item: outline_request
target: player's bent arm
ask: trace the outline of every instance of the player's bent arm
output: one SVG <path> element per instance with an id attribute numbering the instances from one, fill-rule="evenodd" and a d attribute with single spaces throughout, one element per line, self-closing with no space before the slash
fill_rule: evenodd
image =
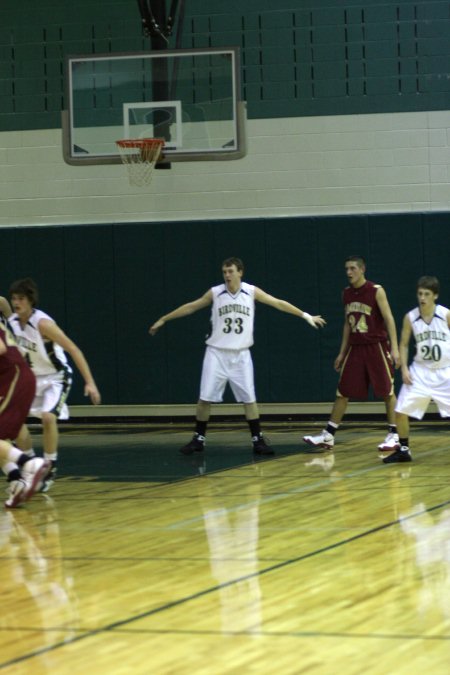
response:
<path id="1" fill-rule="evenodd" d="M 399 348 L 396 326 L 386 294 L 383 288 L 379 287 L 376 293 L 376 300 L 384 320 L 389 337 L 392 355 L 397 368 L 400 365 Z"/>
<path id="2" fill-rule="evenodd" d="M 1 337 L 0 340 L 0 355 L 6 353 L 7 349 L 7 347 L 5 343 Z"/>
<path id="3" fill-rule="evenodd" d="M 184 317 L 194 313 L 208 306 L 212 303 L 213 298 L 211 288 L 200 298 L 194 301 L 189 302 L 182 305 L 165 315 L 161 317 L 149 328 L 149 333 L 153 335 L 168 321 Z"/>
<path id="4" fill-rule="evenodd" d="M 254 287 L 254 294 L 255 300 L 273 307 L 283 312 L 292 314 L 306 320 L 309 324 L 315 328 L 325 325 L 326 321 L 319 315 L 313 316 L 290 303 L 284 300 L 274 297 L 257 287 Z"/>
<path id="5" fill-rule="evenodd" d="M 59 327 L 56 323 L 48 319 L 42 319 L 38 325 L 39 331 L 43 338 L 50 340 L 58 344 L 66 352 L 70 355 L 73 360 L 85 383 L 84 392 L 85 396 L 89 396 L 94 405 L 100 404 L 101 400 L 101 396 L 98 390 L 93 376 L 87 361 L 82 351 Z"/>
<path id="6" fill-rule="evenodd" d="M 409 372 L 408 363 L 409 345 L 412 333 L 412 328 L 410 320 L 406 313 L 403 320 L 401 335 L 399 348 L 400 358 L 400 363 L 402 372 L 402 376 L 405 372 Z"/>
<path id="7" fill-rule="evenodd" d="M 11 316 L 12 312 L 11 306 L 6 298 L 2 296 L 0 296 L 0 311 L 3 315 L 5 318 L 9 318 Z"/>

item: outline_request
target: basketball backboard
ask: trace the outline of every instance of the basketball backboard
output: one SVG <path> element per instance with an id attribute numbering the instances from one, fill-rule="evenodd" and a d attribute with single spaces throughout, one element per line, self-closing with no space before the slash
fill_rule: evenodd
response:
<path id="1" fill-rule="evenodd" d="M 245 104 L 241 99 L 239 48 L 210 48 L 79 56 L 67 57 L 67 95 L 68 107 L 62 117 L 64 160 L 70 164 L 115 164 L 121 161 L 116 144 L 116 140 L 152 137 L 161 138 L 165 141 L 164 162 L 183 161 L 237 159 L 245 155 Z"/>

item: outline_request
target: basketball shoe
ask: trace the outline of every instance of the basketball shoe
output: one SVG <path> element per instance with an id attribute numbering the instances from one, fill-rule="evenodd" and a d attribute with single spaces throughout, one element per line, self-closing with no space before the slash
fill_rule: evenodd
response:
<path id="1" fill-rule="evenodd" d="M 7 498 L 4 504 L 6 508 L 14 508 L 20 504 L 24 499 L 25 494 L 27 486 L 25 480 L 21 478 L 17 480 L 13 480 L 8 484 L 7 493 Z"/>
<path id="2" fill-rule="evenodd" d="M 314 447 L 319 448 L 330 449 L 334 447 L 334 436 L 324 429 L 321 433 L 315 436 L 304 436 L 303 441 Z"/>
<path id="3" fill-rule="evenodd" d="M 378 445 L 378 449 L 379 453 L 393 452 L 400 449 L 399 435 L 397 433 L 389 432 L 382 443 Z M 384 456 L 382 453 L 381 455 L 383 458 Z"/>
<path id="4" fill-rule="evenodd" d="M 274 451 L 266 442 L 263 436 L 261 435 L 259 436 L 252 437 L 253 447 L 253 453 L 261 455 L 274 455 Z"/>
<path id="5" fill-rule="evenodd" d="M 193 454 L 195 452 L 201 452 L 204 450 L 205 440 L 205 436 L 195 433 L 191 441 L 181 448 L 180 449 L 180 453 L 187 455 Z"/>
<path id="6" fill-rule="evenodd" d="M 36 457 L 26 462 L 21 469 L 22 477 L 26 484 L 26 487 L 23 501 L 27 501 L 32 497 L 35 492 L 41 488 L 43 481 L 48 474 L 51 467 L 51 462 L 40 457 Z"/>
<path id="7" fill-rule="evenodd" d="M 50 464 L 48 461 L 41 458 L 33 458 L 24 464 L 21 471 L 21 478 L 10 482 L 7 489 L 8 496 L 5 505 L 8 508 L 15 508 L 20 504 L 30 499 L 33 495 L 40 487 L 49 470 Z"/>
<path id="8" fill-rule="evenodd" d="M 396 463 L 411 462 L 412 458 L 409 448 L 406 446 L 402 446 L 393 453 L 382 459 L 383 463 L 388 464 L 392 463 Z"/>
<path id="9" fill-rule="evenodd" d="M 49 491 L 56 481 L 57 465 L 56 461 L 50 461 L 50 469 L 44 479 L 39 489 L 40 493 L 45 493 Z"/>

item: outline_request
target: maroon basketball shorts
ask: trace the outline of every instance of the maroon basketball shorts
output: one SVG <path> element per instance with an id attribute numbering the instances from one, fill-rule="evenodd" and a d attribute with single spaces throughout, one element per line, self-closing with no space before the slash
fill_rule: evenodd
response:
<path id="1" fill-rule="evenodd" d="M 21 427 L 26 421 L 35 394 L 36 384 L 35 376 L 29 367 L 24 363 L 24 367 L 15 366 L 8 378 L 0 377 L 0 439 L 5 440 L 13 440 L 17 438 Z"/>
<path id="2" fill-rule="evenodd" d="M 368 391 L 370 385 L 376 398 L 385 398 L 394 392 L 393 383 L 394 367 L 387 343 L 369 343 L 365 344 L 351 345 L 348 350 L 341 369 L 340 379 L 338 385 L 338 394 L 348 398 L 364 400 L 368 399 Z"/>

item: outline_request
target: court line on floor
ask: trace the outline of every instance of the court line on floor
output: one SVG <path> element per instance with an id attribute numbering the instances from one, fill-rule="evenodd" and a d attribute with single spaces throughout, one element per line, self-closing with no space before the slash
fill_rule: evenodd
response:
<path id="1" fill-rule="evenodd" d="M 86 632 L 67 640 L 33 651 L 0 664 L 0 670 L 17 664 L 81 641 L 108 632 L 113 632 L 125 626 L 145 618 L 167 611 L 239 583 L 263 576 L 270 573 L 339 548 L 371 535 L 388 529 L 399 524 L 403 521 L 413 519 L 424 513 L 436 511 L 450 505 L 450 499 L 439 504 L 423 509 L 412 514 L 378 526 L 340 541 L 294 558 L 276 563 L 257 572 L 239 577 L 178 599 L 147 611 L 106 625 Z M 21 630 L 27 630 L 25 626 Z"/>
<path id="2" fill-rule="evenodd" d="M 328 473 L 323 478 L 316 482 L 287 490 L 283 492 L 269 495 L 261 496 L 258 501 L 259 504 L 267 504 L 284 499 L 294 494 L 300 494 L 309 492 L 324 487 L 329 487 L 330 483 L 330 478 Z M 354 471 L 353 472 L 343 473 L 339 476 L 339 482 L 352 478 L 358 477 L 376 471 L 383 470 L 387 475 L 392 467 L 388 467 L 380 461 L 379 464 Z M 180 521 L 171 525 L 167 526 L 168 530 L 182 529 L 203 521 L 203 514 L 192 518 Z M 248 503 L 226 508 L 231 513 L 237 512 L 248 507 Z M 422 453 L 420 457 L 431 455 L 442 452 L 443 448 L 436 448 Z M 286 455 L 275 459 L 283 460 L 297 455 Z M 209 475 L 212 476 L 231 469 L 224 469 Z M 405 468 L 404 464 L 394 465 L 396 466 Z M 407 468 L 411 465 L 407 463 Z M 234 477 L 230 476 L 230 480 Z"/>
<path id="3" fill-rule="evenodd" d="M 259 631 L 245 630 L 240 631 L 224 630 L 217 631 L 211 630 L 183 630 L 177 629 L 173 630 L 167 629 L 136 629 L 138 630 L 117 629 L 117 633 L 126 634 L 166 635 L 213 635 L 217 636 L 228 635 L 238 636 L 245 635 L 256 635 L 259 637 L 305 637 L 342 638 L 388 639 L 437 641 L 450 641 L 450 635 L 444 635 L 438 636 L 422 634 L 402 634 L 364 633 L 315 631 L 281 631 L 257 630 Z"/>

